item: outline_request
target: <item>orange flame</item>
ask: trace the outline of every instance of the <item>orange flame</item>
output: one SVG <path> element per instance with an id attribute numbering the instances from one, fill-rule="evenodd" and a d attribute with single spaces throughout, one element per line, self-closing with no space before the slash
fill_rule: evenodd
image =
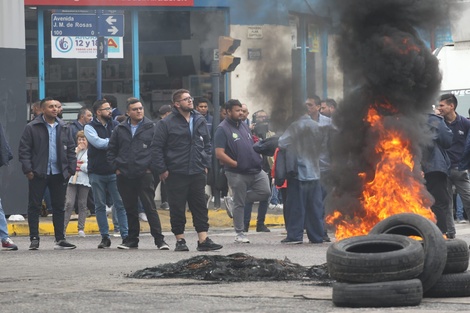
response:
<path id="1" fill-rule="evenodd" d="M 375 108 L 370 107 L 365 120 L 371 125 L 371 131 L 378 134 L 379 139 L 374 151 L 380 157 L 375 169 L 374 177 L 368 179 L 366 172 L 358 174 L 365 183 L 360 202 L 364 210 L 353 216 L 345 216 L 337 211 L 327 217 L 325 222 L 336 225 L 335 239 L 339 240 L 353 236 L 366 235 L 376 223 L 392 215 L 406 212 L 419 214 L 434 221 L 435 217 L 430 208 L 430 202 L 425 187 L 414 171 L 414 160 L 410 148 L 410 142 L 397 130 L 384 128 L 383 117 L 379 115 Z M 390 109 L 389 104 L 381 104 L 382 108 Z"/>

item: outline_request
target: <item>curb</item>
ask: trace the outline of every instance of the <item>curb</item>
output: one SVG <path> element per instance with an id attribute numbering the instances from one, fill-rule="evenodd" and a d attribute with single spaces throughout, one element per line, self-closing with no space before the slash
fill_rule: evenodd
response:
<path id="1" fill-rule="evenodd" d="M 209 209 L 209 223 L 211 228 L 229 228 L 233 227 L 233 220 L 228 217 L 224 209 Z M 10 236 L 29 236 L 29 227 L 27 221 L 22 221 L 20 222 L 8 222 L 8 231 Z M 51 217 L 41 217 L 39 225 L 39 236 L 47 236 L 54 235 L 54 229 Z M 282 213 L 275 212 L 279 214 L 266 214 L 265 224 L 268 226 L 276 226 L 280 227 L 284 226 L 284 219 Z M 158 210 L 163 232 L 170 232 L 171 228 L 169 211 L 165 210 Z M 95 217 L 88 217 L 86 221 L 84 230 L 86 234 L 99 234 L 99 228 Z M 78 235 L 77 225 L 77 221 L 75 220 L 70 221 L 66 231 L 66 235 Z M 140 221 L 141 228 L 140 231 L 144 233 L 150 232 L 149 223 Z M 187 224 L 188 228 L 191 229 L 192 221 L 192 216 L 190 212 L 186 212 Z M 253 212 L 250 227 L 256 226 L 256 212 Z M 109 229 L 110 233 L 114 231 L 114 226 L 111 218 L 108 218 Z"/>

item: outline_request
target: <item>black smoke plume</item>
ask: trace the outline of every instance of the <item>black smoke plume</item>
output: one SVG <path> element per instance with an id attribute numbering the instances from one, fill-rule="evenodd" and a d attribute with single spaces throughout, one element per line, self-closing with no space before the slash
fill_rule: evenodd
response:
<path id="1" fill-rule="evenodd" d="M 349 216 L 362 216 L 361 195 L 365 183 L 373 180 L 378 158 L 375 148 L 378 138 L 371 130 L 370 125 L 365 119 L 370 107 L 374 107 L 384 119 L 386 129 L 397 130 L 410 140 L 412 153 L 415 161 L 415 171 L 411 174 L 416 179 L 422 179 L 419 165 L 420 147 L 429 143 L 430 139 L 426 125 L 427 113 L 431 113 L 440 88 L 441 76 L 438 66 L 438 62 L 418 34 L 418 30 L 428 31 L 440 23 L 448 12 L 444 0 L 337 0 L 334 7 L 340 11 L 340 19 L 339 34 L 337 44 L 340 63 L 347 88 L 344 98 L 333 120 L 338 129 L 338 134 L 332 139 L 332 172 L 334 191 L 330 194 L 327 204 L 327 214 L 334 210 Z M 365 173 L 366 179 L 361 178 L 359 173 Z M 426 191 L 422 197 L 429 197 Z"/>

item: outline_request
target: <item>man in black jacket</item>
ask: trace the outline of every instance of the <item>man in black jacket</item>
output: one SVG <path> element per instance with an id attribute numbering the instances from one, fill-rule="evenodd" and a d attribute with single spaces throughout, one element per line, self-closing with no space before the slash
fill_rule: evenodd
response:
<path id="1" fill-rule="evenodd" d="M 144 116 L 144 107 L 138 98 L 129 98 L 127 101 L 127 112 L 128 118 L 116 127 L 111 136 L 108 147 L 107 158 L 117 176 L 117 186 L 122 198 L 126 211 L 128 222 L 128 237 L 127 241 L 117 247 L 121 249 L 133 249 L 138 248 L 140 227 L 138 209 L 138 199 L 141 199 L 148 221 L 155 244 L 159 250 L 170 250 L 164 239 L 162 232 L 161 224 L 154 201 L 155 193 L 155 184 L 151 168 L 151 152 L 153 136 L 155 131 L 155 123 Z"/>
<path id="2" fill-rule="evenodd" d="M 52 98 L 46 98 L 41 101 L 42 114 L 26 125 L 19 144 L 19 160 L 22 165 L 22 169 L 29 182 L 28 222 L 31 242 L 29 250 L 37 250 L 39 246 L 39 219 L 42 197 L 46 188 L 49 187 L 52 203 L 54 232 L 56 243 L 53 249 L 73 249 L 77 247 L 65 240 L 64 223 L 64 209 L 66 188 L 69 177 L 75 173 L 76 165 L 75 145 L 69 127 L 61 119 L 57 118 L 58 112 L 58 102 Z"/>
<path id="3" fill-rule="evenodd" d="M 205 197 L 206 174 L 211 162 L 211 150 L 210 137 L 205 118 L 194 109 L 193 99 L 187 90 L 179 89 L 173 93 L 172 98 L 173 106 L 172 113 L 165 118 L 158 122 L 154 138 L 154 144 L 152 145 L 154 168 L 160 176 L 160 180 L 167 185 L 168 198 L 170 207 L 170 221 L 172 230 L 177 240 L 175 251 L 189 251 L 184 238 L 184 233 L 186 221 L 185 210 L 187 201 L 193 218 L 193 223 L 198 235 L 197 251 L 219 250 L 222 246 L 213 242 L 207 235 L 208 227 L 208 212 Z"/>

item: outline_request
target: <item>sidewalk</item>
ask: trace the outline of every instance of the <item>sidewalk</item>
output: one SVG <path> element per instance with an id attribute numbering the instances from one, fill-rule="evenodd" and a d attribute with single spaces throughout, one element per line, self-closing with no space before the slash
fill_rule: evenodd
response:
<path id="1" fill-rule="evenodd" d="M 213 210 L 215 209 L 209 209 L 209 223 L 211 228 L 228 228 L 233 227 L 233 221 L 226 213 L 225 209 Z M 29 229 L 27 220 L 20 222 L 8 222 L 8 229 L 10 236 L 29 236 Z M 265 223 L 268 227 L 271 226 L 281 227 L 285 224 L 281 210 L 268 210 L 266 217 Z M 52 222 L 52 217 L 40 217 L 39 232 L 41 236 L 54 234 L 54 230 Z M 169 211 L 159 209 L 158 211 L 162 226 L 162 230 L 166 233 L 171 231 Z M 84 230 L 86 234 L 99 234 L 99 230 L 98 225 L 94 216 L 87 218 Z M 66 232 L 67 235 L 77 235 L 77 221 L 75 220 L 69 222 Z M 256 226 L 257 206 L 256 204 L 253 208 L 252 219 L 250 223 L 250 230 L 253 231 Z M 187 212 L 186 214 L 187 220 L 187 226 L 188 230 L 192 229 L 192 218 L 191 213 Z M 147 222 L 141 222 L 141 232 L 150 232 L 150 228 Z M 111 234 L 113 232 L 114 228 L 111 217 L 108 220 Z"/>

